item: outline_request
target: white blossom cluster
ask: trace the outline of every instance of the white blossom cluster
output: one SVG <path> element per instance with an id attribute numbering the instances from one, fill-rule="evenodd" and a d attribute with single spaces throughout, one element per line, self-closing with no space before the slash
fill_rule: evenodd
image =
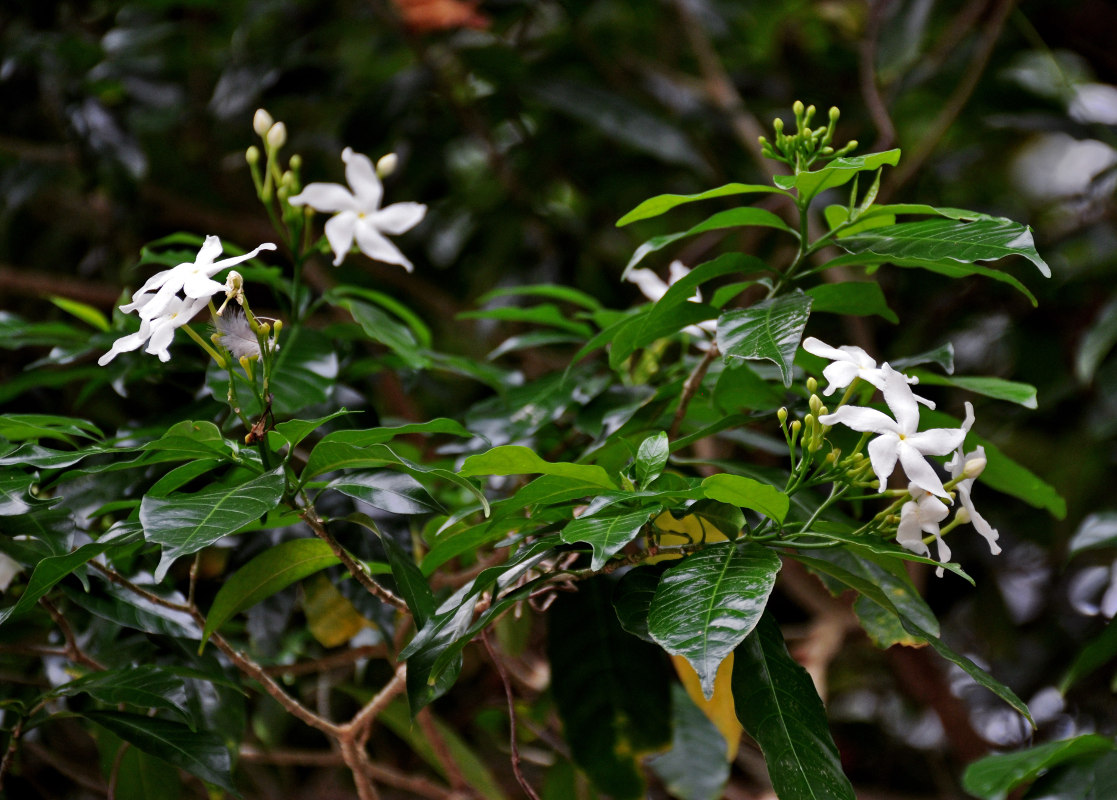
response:
<path id="1" fill-rule="evenodd" d="M 971 496 L 973 483 L 987 464 L 984 448 L 980 446 L 967 454 L 963 448 L 964 441 L 975 420 L 972 405 L 967 402 L 965 420 L 959 429 L 938 428 L 919 431 L 919 402 L 933 409 L 934 403 L 913 393 L 911 386 L 918 380 L 893 369 L 888 363 L 877 364 L 863 349 L 854 346 L 832 347 L 810 336 L 801 343 L 805 351 L 831 361 L 822 374 L 828 381 L 826 396 L 861 379 L 880 389 L 892 416 L 875 409 L 856 406 L 841 406 L 833 413 L 819 416 L 819 423 L 829 426 L 841 424 L 860 432 L 877 434 L 868 444 L 868 458 L 878 481 L 878 491 L 884 491 L 898 461 L 909 481 L 908 491 L 912 499 L 902 505 L 896 541 L 905 548 L 920 555 L 930 556 L 924 535 L 935 538 L 939 562 L 949 561 L 951 553 L 941 535 L 940 525 L 948 515 L 953 498 L 926 457 L 952 455 L 947 464 L 961 507 L 955 513 L 956 524 L 971 523 L 988 542 L 992 553 L 999 553 L 998 532 L 975 510 Z"/>

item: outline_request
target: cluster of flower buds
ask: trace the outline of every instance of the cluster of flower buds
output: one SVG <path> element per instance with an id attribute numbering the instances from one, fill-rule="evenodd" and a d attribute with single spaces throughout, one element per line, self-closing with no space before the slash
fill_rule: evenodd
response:
<path id="1" fill-rule="evenodd" d="M 784 121 L 778 118 L 773 121 L 775 136 L 774 142 L 762 136 L 758 138 L 764 156 L 786 163 L 798 172 L 808 169 L 814 162 L 843 156 L 854 150 L 859 143 L 854 139 L 837 150 L 833 145 L 835 128 L 841 112 L 834 106 L 829 111 L 827 125 L 812 129 L 811 122 L 816 110 L 814 105 L 806 106 L 799 100 L 793 104 L 797 132 L 793 134 L 784 133 Z"/>

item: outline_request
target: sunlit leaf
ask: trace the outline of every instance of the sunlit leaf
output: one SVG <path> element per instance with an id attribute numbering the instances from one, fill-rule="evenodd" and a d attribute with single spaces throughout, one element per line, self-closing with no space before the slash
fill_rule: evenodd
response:
<path id="1" fill-rule="evenodd" d="M 559 462 L 550 462 L 543 459 L 528 447 L 517 445 L 502 445 L 480 454 L 471 455 L 464 460 L 458 474 L 469 477 L 493 475 L 541 474 L 573 479 L 614 490 L 617 486 L 601 466 Z"/>
<path id="2" fill-rule="evenodd" d="M 923 384 L 953 386 L 977 394 L 1000 400 L 1016 403 L 1030 409 L 1034 409 L 1038 407 L 1035 387 L 1029 384 L 1005 380 L 1000 378 L 987 376 L 944 376 L 920 370 L 914 373 Z"/>
<path id="3" fill-rule="evenodd" d="M 720 473 L 704 478 L 702 485 L 706 497 L 730 505 L 757 511 L 778 522 L 783 522 L 788 512 L 790 504 L 788 496 L 774 486 L 745 476 Z"/>
<path id="4" fill-rule="evenodd" d="M 690 195 L 668 194 L 659 195 L 645 200 L 617 221 L 616 226 L 620 227 L 638 221 L 656 217 L 680 205 L 715 198 L 750 193 L 771 193 L 786 194 L 782 189 L 767 185 L 730 183 L 717 188 Z"/>
<path id="5" fill-rule="evenodd" d="M 329 483 L 326 488 L 334 490 L 374 507 L 395 514 L 414 514 L 447 513 L 417 480 L 408 474 L 384 470 L 386 471 L 347 473 Z"/>
<path id="6" fill-rule="evenodd" d="M 590 544 L 593 550 L 591 569 L 600 570 L 608 559 L 636 537 L 653 513 L 658 512 L 658 507 L 653 507 L 626 514 L 610 516 L 598 516 L 576 519 L 566 525 L 561 534 L 563 541 L 570 544 L 582 542 Z"/>
<path id="7" fill-rule="evenodd" d="M 778 187 L 788 190 L 796 189 L 800 197 L 804 199 L 812 198 L 824 190 L 844 185 L 860 171 L 874 171 L 885 165 L 896 166 L 900 157 L 900 150 L 894 149 L 888 151 L 833 159 L 817 170 L 806 171 L 793 175 L 776 175 L 773 180 Z"/>
<path id="8" fill-rule="evenodd" d="M 638 448 L 634 468 L 638 485 L 642 487 L 659 477 L 666 465 L 669 455 L 668 437 L 664 431 L 655 435 L 645 438 Z"/>
<path id="9" fill-rule="evenodd" d="M 1115 750 L 1117 746 L 1112 738 L 1096 734 L 1086 734 L 1069 739 L 1047 743 L 1016 752 L 988 756 L 969 765 L 963 775 L 963 785 L 966 791 L 984 800 L 1004 800 L 1013 789 L 1031 782 L 1045 772 L 1061 764 Z"/>

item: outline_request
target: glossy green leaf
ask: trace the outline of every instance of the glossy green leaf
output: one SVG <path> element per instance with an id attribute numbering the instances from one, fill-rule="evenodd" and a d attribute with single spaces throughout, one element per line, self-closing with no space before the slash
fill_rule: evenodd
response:
<path id="1" fill-rule="evenodd" d="M 644 439 L 638 448 L 634 466 L 637 483 L 640 487 L 644 487 L 662 474 L 670 453 L 667 433 L 660 432 Z"/>
<path id="2" fill-rule="evenodd" d="M 110 324 L 103 312 L 93 306 L 69 298 L 56 295 L 52 295 L 47 298 L 57 307 L 99 331 L 106 332 L 110 330 Z"/>
<path id="3" fill-rule="evenodd" d="M 220 486 L 190 494 L 172 494 L 165 497 L 145 496 L 141 503 L 139 517 L 147 540 L 163 545 L 162 557 L 154 576 L 160 582 L 176 558 L 192 554 L 215 542 L 224 536 L 235 532 L 272 510 L 278 505 L 286 485 L 282 467 L 244 483 L 233 486 Z"/>
<path id="4" fill-rule="evenodd" d="M 1075 376 L 1081 383 L 1086 384 L 1092 381 L 1098 368 L 1117 342 L 1117 296 L 1105 304 L 1080 340 L 1075 356 L 1074 369 Z"/>
<path id="5" fill-rule="evenodd" d="M 656 217 L 680 205 L 715 198 L 750 193 L 771 193 L 786 194 L 786 192 L 776 187 L 765 185 L 730 183 L 717 188 L 690 195 L 666 194 L 655 196 L 642 202 L 617 221 L 616 226 L 621 227 L 634 222 Z"/>
<path id="6" fill-rule="evenodd" d="M 717 316 L 717 310 L 706 304 L 682 302 L 670 307 L 666 313 L 660 313 L 658 304 L 628 320 L 614 335 L 609 355 L 610 368 L 617 369 L 637 350 L 662 338 L 677 334 L 688 326 L 704 322 Z"/>
<path id="7" fill-rule="evenodd" d="M 402 360 L 407 367 L 414 369 L 422 369 L 430 363 L 423 351 L 422 346 L 409 326 L 377 306 L 351 298 L 345 298 L 336 301 L 335 305 L 347 309 L 357 323 L 371 340 L 384 345 Z"/>
<path id="8" fill-rule="evenodd" d="M 817 170 L 801 172 L 795 175 L 777 175 L 772 179 L 778 187 L 788 190 L 796 189 L 801 199 L 811 199 L 824 190 L 844 185 L 858 173 L 864 171 L 874 171 L 885 165 L 894 166 L 898 163 L 900 156 L 900 149 L 894 149 L 888 151 L 833 159 Z"/>
<path id="9" fill-rule="evenodd" d="M 373 445 L 388 443 L 399 436 L 414 434 L 445 434 L 467 438 L 475 436 L 455 420 L 437 418 L 424 423 L 412 423 L 396 426 L 387 426 L 361 430 L 343 430 L 329 433 L 319 441 L 311 452 L 301 478 L 303 482 L 322 474 L 344 468 L 363 466 L 379 466 L 381 462 L 394 463 L 393 457 L 387 454 L 393 451 L 379 450 L 363 451 Z"/>
<path id="10" fill-rule="evenodd" d="M 817 573 L 828 576 L 865 596 L 899 618 L 906 631 L 925 640 L 939 655 L 959 667 L 978 684 L 991 691 L 1018 712 L 1034 726 L 1034 722 L 1026 704 L 1010 689 L 996 680 L 966 657 L 957 653 L 936 636 L 903 613 L 892 601 L 888 594 L 875 583 L 852 573 L 837 564 L 806 556 L 801 552 L 792 556 Z"/>
<path id="11" fill-rule="evenodd" d="M 227 441 L 215 424 L 208 421 L 196 421 L 184 420 L 172 426 L 159 438 L 144 445 L 140 450 L 147 451 L 166 451 L 174 453 L 177 461 L 191 458 L 210 458 L 217 457 L 227 460 L 236 456 L 237 448 L 231 441 Z"/>
<path id="12" fill-rule="evenodd" d="M 231 760 L 228 748 L 220 735 L 210 731 L 193 731 L 184 724 L 166 719 L 116 711 L 86 711 L 82 715 L 105 728 L 134 747 L 159 758 L 239 797 L 231 777 Z"/>
<path id="13" fill-rule="evenodd" d="M 638 760 L 642 754 L 660 749 L 671 740 L 669 681 L 665 660 L 660 649 L 622 631 L 609 604 L 610 588 L 608 579 L 598 578 L 581 582 L 577 592 L 560 595 L 550 610 L 548 645 L 554 700 L 573 758 L 600 790 L 619 800 L 643 798 L 645 786 Z"/>
<path id="14" fill-rule="evenodd" d="M 597 516 L 576 519 L 569 523 L 561 532 L 562 540 L 569 544 L 582 542 L 590 544 L 593 551 L 591 567 L 595 571 L 601 569 L 608 560 L 636 537 L 654 512 L 658 512 L 659 507 L 641 509 L 636 512 L 611 516 Z"/>
<path id="15" fill-rule="evenodd" d="M 280 543 L 260 553 L 225 579 L 214 600 L 207 615 L 202 637 L 202 646 L 227 621 L 235 615 L 308 576 L 340 562 L 326 542 L 319 539 L 298 539 Z"/>
<path id="16" fill-rule="evenodd" d="M 810 313 L 812 297 L 800 291 L 765 300 L 747 308 L 726 312 L 717 321 L 717 343 L 726 363 L 736 360 L 770 360 L 780 368 L 784 386 L 789 387 L 792 381 L 792 364 Z"/>
<path id="17" fill-rule="evenodd" d="M 1067 514 L 1066 501 L 1053 486 L 1044 481 L 1025 467 L 1008 457 L 993 443 L 971 431 L 966 437 L 967 447 L 983 446 L 985 450 L 988 463 L 978 480 L 978 485 L 983 484 L 1021 500 L 1036 508 L 1045 509 L 1058 519 L 1063 519 Z M 942 427 L 960 427 L 961 421 L 940 411 L 920 410 L 920 429 Z"/>
<path id="18" fill-rule="evenodd" d="M 746 508 L 757 511 L 782 524 L 791 505 L 788 496 L 774 486 L 745 476 L 720 473 L 705 478 L 702 482 L 703 491 L 707 498 L 741 508 Z"/>
<path id="19" fill-rule="evenodd" d="M 889 362 L 895 369 L 903 371 L 911 367 L 926 364 L 937 364 L 947 375 L 954 374 L 954 350 L 952 342 L 947 342 L 936 348 L 911 356 L 893 359 Z"/>
<path id="20" fill-rule="evenodd" d="M 1110 620 L 1101 634 L 1090 640 L 1079 650 L 1070 666 L 1058 684 L 1059 691 L 1065 695 L 1068 690 L 1082 679 L 1104 666 L 1113 662 L 1117 655 L 1117 622 Z"/>
<path id="21" fill-rule="evenodd" d="M 374 532 L 378 537 L 385 551 L 392 576 L 396 584 L 397 590 L 406 603 L 413 616 L 416 627 L 421 629 L 435 613 L 435 599 L 429 584 L 411 552 L 407 551 L 393 536 L 381 530 L 371 518 L 359 513 L 350 515 L 346 519 L 357 523 Z"/>
<path id="22" fill-rule="evenodd" d="M 843 771 L 838 751 L 830 732 L 825 709 L 810 676 L 789 654 L 778 624 L 770 614 L 765 614 L 757 626 L 735 651 L 732 687 L 737 715 L 745 730 L 759 745 L 763 753 L 775 793 L 782 800 L 855 800 L 855 791 Z"/>
<path id="23" fill-rule="evenodd" d="M 622 279 L 626 278 L 629 272 L 633 268 L 648 255 L 684 238 L 711 231 L 750 226 L 770 227 L 790 233 L 797 236 L 796 232 L 779 217 L 773 213 L 764 209 L 751 207 L 743 207 L 719 212 L 684 232 L 660 235 L 646 241 L 638 247 L 624 269 Z"/>
<path id="24" fill-rule="evenodd" d="M 547 462 L 528 447 L 517 445 L 502 445 L 480 454 L 471 455 L 465 459 L 459 472 L 461 476 L 472 477 L 490 475 L 540 474 L 572 479 L 609 489 L 617 489 L 617 485 L 600 466 L 560 462 Z"/>
<path id="25" fill-rule="evenodd" d="M 988 756 L 969 765 L 963 775 L 963 785 L 967 792 L 985 800 L 1004 800 L 1013 789 L 1029 783 L 1048 770 L 1067 762 L 1112 751 L 1117 747 L 1113 738 L 1096 734 L 1086 734 L 1069 739 L 1051 742 L 1017 752 Z"/>
<path id="26" fill-rule="evenodd" d="M 601 302 L 592 295 L 572 287 L 549 283 L 535 285 L 498 287 L 488 291 L 476 300 L 476 304 L 484 305 L 497 298 L 517 296 L 536 296 L 565 302 L 595 311 L 603 308 Z"/>
<path id="27" fill-rule="evenodd" d="M 973 393 L 1000 400 L 1015 403 L 1033 410 L 1038 407 L 1035 387 L 1029 384 L 1005 380 L 997 377 L 981 376 L 944 376 L 920 370 L 914 372 L 922 384 L 953 386 Z"/>
<path id="28" fill-rule="evenodd" d="M 60 469 L 74 465 L 89 456 L 105 452 L 107 449 L 97 446 L 92 446 L 76 450 L 63 451 L 43 447 L 32 442 L 26 442 L 15 450 L 0 458 L 0 466 L 16 466 L 24 468 L 31 467 L 41 469 Z"/>
<path id="29" fill-rule="evenodd" d="M 673 797 L 683 800 L 718 800 L 722 797 L 731 768 L 725 757 L 726 741 L 714 724 L 690 698 L 681 684 L 671 684 L 672 740 L 670 750 L 649 759 L 649 765 Z"/>
<path id="30" fill-rule="evenodd" d="M 806 290 L 806 294 L 812 298 L 811 311 L 860 316 L 878 315 L 895 324 L 899 322 L 899 318 L 889 307 L 879 284 L 874 281 L 850 281 L 841 283 L 823 283 Z"/>
<path id="31" fill-rule="evenodd" d="M 87 592 L 65 585 L 60 588 L 70 602 L 96 616 L 122 627 L 157 635 L 194 640 L 201 639 L 202 629 L 190 614 L 164 607 L 130 591 L 106 582 L 99 592 Z M 173 602 L 184 603 L 186 599 L 180 595 L 173 595 L 167 598 Z M 147 585 L 144 589 L 156 593 L 159 587 Z"/>
<path id="32" fill-rule="evenodd" d="M 0 417 L 0 438 L 14 442 L 29 439 L 51 438 L 69 442 L 73 437 L 91 439 L 102 437 L 101 431 L 93 423 L 77 418 L 54 415 L 6 413 Z"/>
<path id="33" fill-rule="evenodd" d="M 648 628 L 648 614 L 662 575 L 666 567 L 666 563 L 636 566 L 625 573 L 614 587 L 612 602 L 620 624 L 625 631 L 650 643 L 656 643 Z"/>
<path id="34" fill-rule="evenodd" d="M 405 473 L 389 471 L 347 473 L 331 481 L 326 488 L 334 490 L 374 507 L 390 513 L 408 515 L 413 514 L 448 513 L 442 507 L 415 478 Z"/>
<path id="35" fill-rule="evenodd" d="M 269 440 L 279 439 L 279 442 L 272 442 L 273 446 L 277 449 L 284 444 L 294 447 L 301 443 L 305 438 L 330 420 L 353 413 L 347 409 L 343 408 L 328 415 L 312 420 L 293 419 L 278 423 L 273 430 L 269 432 Z"/>
<path id="36" fill-rule="evenodd" d="M 1069 543 L 1067 557 L 1072 558 L 1082 552 L 1094 549 L 1112 547 L 1117 546 L 1117 511 L 1102 511 L 1087 515 L 1079 525 Z"/>
<path id="37" fill-rule="evenodd" d="M 96 671 L 54 688 L 48 695 L 71 697 L 78 694 L 86 694 L 107 705 L 127 704 L 144 710 L 159 709 L 170 711 L 189 724 L 190 720 L 189 714 L 184 706 L 185 698 L 184 684 L 180 677 L 161 667 L 145 663 L 112 670 Z"/>
<path id="38" fill-rule="evenodd" d="M 752 631 L 765 607 L 781 566 L 780 558 L 773 550 L 757 545 L 747 544 L 741 547 L 726 541 L 691 554 L 665 572 L 649 610 L 648 628 L 653 638 L 671 654 L 684 656 L 697 672 L 706 698 L 711 697 L 717 670 L 722 661 Z"/>
<path id="39" fill-rule="evenodd" d="M 116 777 L 114 800 L 180 800 L 183 793 L 183 785 L 174 767 L 166 762 L 127 744 L 114 735 L 102 730 L 97 738 L 99 747 L 109 746 L 113 749 L 109 753 L 102 752 L 102 772 L 111 775 L 115 767 Z"/>
<path id="40" fill-rule="evenodd" d="M 587 339 L 593 331 L 587 324 L 573 320 L 556 305 L 547 302 L 529 307 L 509 306 L 500 306 L 490 309 L 462 312 L 456 316 L 460 319 L 487 319 L 511 322 L 518 322 L 557 328 Z"/>
<path id="41" fill-rule="evenodd" d="M 1032 262 L 1045 277 L 1050 277 L 1050 269 L 1036 251 L 1031 231 L 1028 226 L 1004 218 L 986 218 L 970 222 L 942 219 L 903 223 L 858 232 L 852 235 L 838 237 L 835 242 L 851 253 L 870 253 L 891 258 L 912 258 L 933 261 L 948 259 L 967 264 L 982 261 L 994 261 L 1010 255 L 1020 255 Z"/>
<path id="42" fill-rule="evenodd" d="M 327 302 L 338 304 L 338 298 L 357 298 L 368 302 L 385 310 L 404 323 L 414 340 L 425 349 L 432 346 L 433 338 L 429 327 L 412 309 L 389 294 L 366 288 L 343 284 L 332 288 L 325 293 L 324 298 Z"/>

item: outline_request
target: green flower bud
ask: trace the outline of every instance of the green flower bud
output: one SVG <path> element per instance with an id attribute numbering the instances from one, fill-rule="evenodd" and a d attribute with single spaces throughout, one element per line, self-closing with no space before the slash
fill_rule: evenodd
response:
<path id="1" fill-rule="evenodd" d="M 284 122 L 276 122 L 267 132 L 266 141 L 267 145 L 270 149 L 277 150 L 283 147 L 287 140 L 287 132 Z"/>
<path id="2" fill-rule="evenodd" d="M 816 394 L 812 394 L 809 399 L 809 406 L 812 412 L 816 417 L 820 415 L 820 410 L 822 407 L 822 402 L 820 397 Z"/>
<path id="3" fill-rule="evenodd" d="M 298 172 L 301 168 L 302 162 L 301 156 L 297 154 L 291 156 L 290 161 L 289 159 L 290 170 L 294 172 Z"/>
<path id="4" fill-rule="evenodd" d="M 261 155 L 259 148 L 255 146 L 250 146 L 246 151 L 246 160 L 249 164 L 254 166 L 259 162 Z"/>
<path id="5" fill-rule="evenodd" d="M 807 391 L 814 395 L 817 392 L 818 384 L 817 380 L 813 377 L 809 377 L 806 382 Z"/>
<path id="6" fill-rule="evenodd" d="M 777 412 L 777 416 L 782 426 L 786 422 L 788 415 L 788 411 L 786 407 L 781 407 Z"/>

